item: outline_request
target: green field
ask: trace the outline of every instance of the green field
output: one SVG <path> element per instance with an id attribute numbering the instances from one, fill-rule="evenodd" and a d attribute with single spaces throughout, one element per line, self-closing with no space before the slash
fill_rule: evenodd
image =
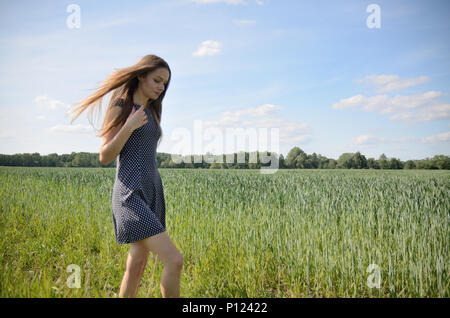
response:
<path id="1" fill-rule="evenodd" d="M 167 231 L 185 258 L 181 281 L 181 297 L 449 297 L 449 260 L 450 172 L 426 170 L 281 170 L 271 175 L 261 175 L 258 170 L 159 169 L 165 190 Z M 115 241 L 110 206 L 110 196 L 114 180 L 115 168 L 64 168 L 0 167 L 1 200 L 0 205 L 0 297 L 117 297 L 124 271 L 129 245 L 118 245 Z M 159 286 L 163 265 L 150 254 L 137 297 L 161 297 Z M 80 266 L 80 287 L 69 288 L 74 272 L 66 271 L 71 263 Z M 379 276 L 369 268 L 370 263 L 379 269 Z M 376 285 L 369 287 L 368 280 Z"/>

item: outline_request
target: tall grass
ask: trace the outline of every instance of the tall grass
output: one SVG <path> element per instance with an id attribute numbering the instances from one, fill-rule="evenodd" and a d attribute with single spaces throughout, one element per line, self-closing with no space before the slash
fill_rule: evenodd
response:
<path id="1" fill-rule="evenodd" d="M 450 176 L 448 171 L 280 170 L 274 175 L 261 175 L 258 170 L 226 170 L 160 169 L 165 191 L 167 232 L 184 256 L 181 286 L 181 297 L 449 297 L 448 273 L 450 197 Z M 115 169 L 0 167 L 0 297 L 117 297 L 124 271 L 129 245 L 116 245 L 112 223 L 110 198 Z M 151 254 L 139 288 L 138 297 L 161 297 L 159 285 L 163 264 Z M 70 288 L 66 282 L 73 273 L 66 270 L 71 263 L 81 268 L 81 288 Z M 367 282 L 373 272 L 367 271 L 370 264 L 378 266 L 381 278 L 379 287 L 369 287 Z"/>

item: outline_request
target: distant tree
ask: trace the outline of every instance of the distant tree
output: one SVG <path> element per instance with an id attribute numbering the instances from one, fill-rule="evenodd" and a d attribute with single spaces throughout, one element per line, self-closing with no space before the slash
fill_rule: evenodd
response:
<path id="1" fill-rule="evenodd" d="M 317 154 L 314 152 L 310 157 L 310 167 L 314 169 L 317 169 L 319 166 L 319 160 Z"/>
<path id="2" fill-rule="evenodd" d="M 279 161 L 279 166 L 280 170 L 282 168 L 286 168 L 285 164 L 285 160 L 283 154 L 280 154 Z"/>
<path id="3" fill-rule="evenodd" d="M 31 154 L 32 166 L 41 166 L 41 157 L 39 153 L 36 152 Z"/>
<path id="4" fill-rule="evenodd" d="M 410 160 L 406 161 L 404 168 L 405 169 L 415 169 L 416 167 L 416 166 L 413 160 Z"/>
<path id="5" fill-rule="evenodd" d="M 52 167 L 56 167 L 59 160 L 58 155 L 57 153 L 52 153 L 46 156 L 46 161 L 48 165 L 48 166 Z"/>
<path id="6" fill-rule="evenodd" d="M 318 158 L 318 168 L 321 169 L 326 169 L 328 167 L 329 159 L 321 155 L 319 155 Z"/>
<path id="7" fill-rule="evenodd" d="M 333 159 L 330 159 L 328 163 L 328 164 L 327 168 L 330 169 L 336 169 L 337 163 L 337 161 Z"/>
<path id="8" fill-rule="evenodd" d="M 390 169 L 403 169 L 403 166 L 400 160 L 396 158 L 391 158 L 388 165 Z"/>
<path id="9" fill-rule="evenodd" d="M 367 167 L 370 169 L 379 169 L 378 163 L 374 158 L 370 158 L 368 159 L 367 160 Z"/>
<path id="10" fill-rule="evenodd" d="M 222 164 L 220 163 L 214 162 L 210 165 L 210 169 L 220 169 L 222 168 Z"/>
<path id="11" fill-rule="evenodd" d="M 384 154 L 380 155 L 378 162 L 380 169 L 388 169 L 389 167 L 389 166 L 386 155 L 383 153 Z"/>
<path id="12" fill-rule="evenodd" d="M 352 161 L 353 155 L 353 153 L 345 153 L 341 154 L 337 161 L 337 167 L 341 169 L 344 168 L 344 169 L 348 169 L 352 168 L 353 164 L 353 159 Z"/>
<path id="13" fill-rule="evenodd" d="M 90 157 L 88 153 L 84 152 L 79 152 L 81 153 L 76 153 L 73 159 L 72 158 L 72 162 L 71 166 L 76 167 L 86 167 L 90 165 Z"/>
<path id="14" fill-rule="evenodd" d="M 264 155 L 268 156 L 268 162 L 262 163 L 260 153 L 257 151 L 252 153 L 244 152 L 240 152 L 243 156 L 245 162 L 237 163 L 237 154 L 224 155 L 214 155 L 215 162 L 211 164 L 203 160 L 194 164 L 194 158 L 200 159 L 203 157 L 193 155 L 181 156 L 182 161 L 176 164 L 172 159 L 172 155 L 168 153 L 157 153 L 155 160 L 157 167 L 211 169 L 258 169 L 262 166 L 269 166 L 274 164 L 274 161 L 278 161 L 278 168 L 319 169 L 334 169 L 338 168 L 355 169 L 363 169 L 367 168 L 374 169 L 441 169 L 450 170 L 450 157 L 443 155 L 436 155 L 432 158 L 427 158 L 420 160 L 410 160 L 403 162 L 399 159 L 393 157 L 388 160 L 384 152 L 380 157 L 378 161 L 373 158 L 366 159 L 359 151 L 355 153 L 343 153 L 337 160 L 313 153 L 312 155 L 308 155 L 298 147 L 293 147 L 286 157 L 281 154 L 273 152 L 264 152 Z M 76 152 L 69 154 L 58 155 L 57 152 L 42 156 L 38 153 L 23 153 L 8 155 L 0 154 L 0 166 L 37 166 L 60 167 L 115 167 L 117 162 L 117 157 L 106 166 L 100 163 L 98 153 Z M 250 162 L 250 156 L 253 160 L 253 155 L 256 156 L 256 162 Z M 217 159 L 224 159 L 222 163 Z M 207 153 L 208 156 L 212 154 Z"/>
<path id="15" fill-rule="evenodd" d="M 285 164 L 287 168 L 297 168 L 297 157 L 305 153 L 298 147 L 293 147 L 288 153 L 285 160 Z"/>
<path id="16" fill-rule="evenodd" d="M 168 168 L 169 166 L 170 159 L 169 158 L 165 159 L 162 163 L 161 161 L 160 167 L 163 168 Z"/>
<path id="17" fill-rule="evenodd" d="M 353 156 L 353 167 L 356 169 L 366 169 L 367 167 L 367 161 L 364 155 L 360 155 L 362 154 L 358 151 Z"/>
<path id="18" fill-rule="evenodd" d="M 433 161 L 434 161 L 437 168 L 442 170 L 443 169 L 450 169 L 450 157 L 443 155 L 436 155 L 433 157 Z"/>
<path id="19" fill-rule="evenodd" d="M 294 167 L 292 168 L 298 168 L 303 169 L 308 168 L 307 158 L 307 154 L 303 152 L 301 154 L 297 156 L 295 160 Z"/>

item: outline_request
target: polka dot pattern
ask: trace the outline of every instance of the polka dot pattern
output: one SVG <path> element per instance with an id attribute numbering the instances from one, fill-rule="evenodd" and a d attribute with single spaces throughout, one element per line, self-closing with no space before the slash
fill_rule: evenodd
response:
<path id="1" fill-rule="evenodd" d="M 165 214 L 165 205 L 163 185 L 156 163 L 156 153 L 157 141 L 160 135 L 157 125 L 152 116 L 149 109 L 144 109 L 148 119 L 147 123 L 133 131 L 117 158 L 116 172 L 114 186 L 111 192 L 111 210 L 116 242 L 122 244 L 134 242 L 166 231 Z M 138 109 L 143 106 L 134 104 L 134 108 Z"/>

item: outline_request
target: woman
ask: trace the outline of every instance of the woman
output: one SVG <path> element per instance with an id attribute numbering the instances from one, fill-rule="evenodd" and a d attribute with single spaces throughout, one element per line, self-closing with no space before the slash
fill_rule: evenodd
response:
<path id="1" fill-rule="evenodd" d="M 112 201 L 112 216 L 116 242 L 120 244 L 130 243 L 130 249 L 122 282 L 119 297 L 136 297 L 138 286 L 145 268 L 150 251 L 163 262 L 164 266 L 160 286 L 163 297 L 180 297 L 180 277 L 184 258 L 166 233 L 165 216 L 165 205 L 163 187 L 156 163 L 156 148 L 162 134 L 160 125 L 162 102 L 170 82 L 171 71 L 167 63 L 160 56 L 148 55 L 140 59 L 135 65 L 114 71 L 95 93 L 83 101 L 81 105 L 70 112 L 78 111 L 72 122 L 91 104 L 99 104 L 101 109 L 102 97 L 109 92 L 113 91 L 105 116 L 101 133 L 96 136 L 104 136 L 99 153 L 100 160 L 105 166 L 118 156 L 114 186 L 111 193 Z"/>

